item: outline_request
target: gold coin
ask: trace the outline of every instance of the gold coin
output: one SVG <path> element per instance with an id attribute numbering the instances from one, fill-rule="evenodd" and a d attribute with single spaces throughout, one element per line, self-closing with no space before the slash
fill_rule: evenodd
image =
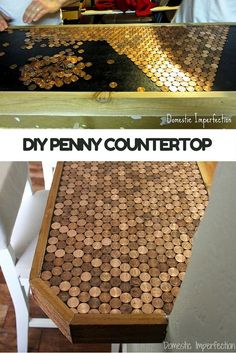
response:
<path id="1" fill-rule="evenodd" d="M 92 76 L 88 74 L 87 74 L 83 77 L 85 80 L 89 80 L 92 79 Z"/>
<path id="2" fill-rule="evenodd" d="M 119 85 L 115 82 L 112 82 L 109 84 L 110 88 L 115 88 Z"/>
<path id="3" fill-rule="evenodd" d="M 112 59 L 108 59 L 107 62 L 109 65 L 116 63 L 114 62 L 116 61 Z"/>
<path id="4" fill-rule="evenodd" d="M 137 92 L 145 92 L 145 88 L 140 86 L 140 87 L 137 88 Z"/>

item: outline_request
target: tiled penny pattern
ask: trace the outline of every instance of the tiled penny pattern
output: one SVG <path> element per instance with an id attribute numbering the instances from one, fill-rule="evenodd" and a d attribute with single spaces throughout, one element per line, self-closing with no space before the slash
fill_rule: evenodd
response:
<path id="1" fill-rule="evenodd" d="M 92 76 L 86 73 L 86 66 L 97 65 L 91 56 L 89 64 L 84 62 L 84 56 L 83 42 L 106 40 L 120 56 L 124 54 L 154 82 L 160 90 L 168 92 L 194 92 L 211 91 L 229 30 L 229 26 L 212 26 L 139 26 L 99 27 L 59 28 L 47 29 L 31 28 L 27 30 L 24 48 L 30 50 L 38 43 L 41 47 L 62 48 L 58 53 L 52 56 L 45 56 L 39 55 L 32 57 L 27 65 L 20 68 L 21 74 L 20 79 L 33 90 L 38 86 L 49 90 L 54 86 L 60 87 L 65 84 L 69 84 L 80 79 L 93 80 Z M 119 87 L 119 82 L 108 82 L 108 87 L 113 88 Z M 107 61 L 111 66 L 114 62 L 108 56 Z M 137 87 L 137 91 L 143 92 L 145 87 Z M 16 65 L 11 69 L 16 69 Z"/>
<path id="2" fill-rule="evenodd" d="M 140 313 L 150 314 L 154 313 L 169 314 L 180 289 L 191 253 L 193 238 L 208 202 L 208 194 L 196 163 L 138 162 L 65 162 L 63 168 L 55 204 L 41 275 L 42 280 L 50 286 L 52 291 L 75 313 L 101 313 L 105 314 Z"/>

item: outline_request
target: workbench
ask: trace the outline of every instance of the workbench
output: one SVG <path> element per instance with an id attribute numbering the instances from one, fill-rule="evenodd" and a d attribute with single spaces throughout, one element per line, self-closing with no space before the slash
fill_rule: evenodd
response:
<path id="1" fill-rule="evenodd" d="M 33 27 L 13 28 L 0 34 L 0 67 L 2 74 L 0 80 L 1 127 L 46 127 L 109 128 L 116 127 L 149 128 L 160 127 L 160 118 L 169 114 L 175 116 L 192 115 L 196 112 L 199 116 L 226 115 L 232 117 L 235 113 L 236 61 L 235 57 L 236 29 L 235 25 L 173 25 L 139 24 L 134 25 L 59 26 L 55 27 Z"/>

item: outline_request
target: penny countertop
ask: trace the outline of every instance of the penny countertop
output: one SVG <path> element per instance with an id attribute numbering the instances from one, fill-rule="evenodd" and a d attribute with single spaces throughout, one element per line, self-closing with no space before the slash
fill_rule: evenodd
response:
<path id="1" fill-rule="evenodd" d="M 75 313 L 109 313 L 113 314 L 132 313 L 160 313 L 164 315 L 170 313 L 182 282 L 191 253 L 193 237 L 208 201 L 207 192 L 196 163 L 165 163 L 85 162 L 71 163 L 65 162 L 63 168 L 54 207 L 41 274 L 41 278 L 62 301 Z"/>

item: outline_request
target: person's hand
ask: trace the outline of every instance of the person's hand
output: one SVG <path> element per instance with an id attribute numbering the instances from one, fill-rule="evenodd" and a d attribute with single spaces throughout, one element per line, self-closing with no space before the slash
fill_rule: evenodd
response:
<path id="1" fill-rule="evenodd" d="M 38 21 L 41 18 L 45 15 L 49 13 L 53 13 L 58 11 L 60 8 L 63 2 L 63 0 L 32 0 L 32 1 L 28 7 L 27 7 L 23 16 L 23 21 L 26 23 L 30 23 Z"/>
<path id="2" fill-rule="evenodd" d="M 8 21 L 12 20 L 11 19 L 11 18 L 1 12 L 0 13 L 0 31 L 4 31 L 7 27 L 8 29 Z"/>

